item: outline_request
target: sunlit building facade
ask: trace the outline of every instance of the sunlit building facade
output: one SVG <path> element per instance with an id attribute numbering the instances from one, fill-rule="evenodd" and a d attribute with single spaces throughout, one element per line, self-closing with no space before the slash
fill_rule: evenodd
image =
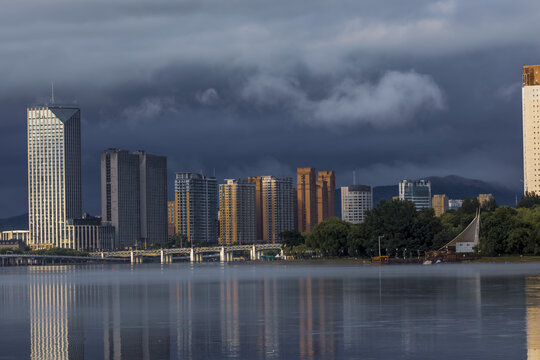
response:
<path id="1" fill-rule="evenodd" d="M 219 208 L 220 214 L 219 219 L 220 229 L 219 243 L 225 245 L 233 244 L 252 243 L 256 241 L 255 191 L 255 184 L 243 179 L 232 180 L 227 178 L 226 184 L 219 184 Z"/>
<path id="2" fill-rule="evenodd" d="M 432 200 L 432 207 L 434 210 L 435 216 L 440 216 L 449 210 L 449 200 L 447 195 L 445 194 L 434 194 Z"/>
<path id="3" fill-rule="evenodd" d="M 524 192 L 540 193 L 540 98 L 540 65 L 523 66 L 522 99 L 523 141 L 524 181 Z"/>
<path id="4" fill-rule="evenodd" d="M 80 109 L 76 107 L 48 106 L 39 106 L 27 108 L 28 186 L 29 232 L 28 244 L 31 248 L 38 249 L 54 247 L 69 247 L 69 242 L 66 237 L 67 220 L 82 217 L 81 164 L 81 142 Z"/>
<path id="5" fill-rule="evenodd" d="M 334 171 L 330 170 L 331 171 L 319 171 L 317 175 L 317 207 L 318 223 L 319 223 L 331 217 L 336 217 L 335 180 L 335 175 Z"/>
<path id="6" fill-rule="evenodd" d="M 317 191 L 316 172 L 314 168 L 305 167 L 305 168 L 297 168 L 297 222 L 298 220 L 297 228 L 299 232 L 310 232 L 317 223 L 318 219 L 317 212 Z"/>

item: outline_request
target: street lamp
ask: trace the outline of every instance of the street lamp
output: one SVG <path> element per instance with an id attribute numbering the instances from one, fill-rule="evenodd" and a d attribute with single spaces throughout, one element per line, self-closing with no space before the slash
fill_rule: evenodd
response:
<path id="1" fill-rule="evenodd" d="M 379 235 L 378 238 L 378 244 L 379 254 L 379 258 L 381 255 L 381 238 L 385 236 L 383 235 Z"/>

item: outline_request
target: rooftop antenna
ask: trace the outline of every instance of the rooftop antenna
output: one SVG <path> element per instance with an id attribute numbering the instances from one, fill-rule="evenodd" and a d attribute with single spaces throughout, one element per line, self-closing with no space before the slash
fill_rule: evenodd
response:
<path id="1" fill-rule="evenodd" d="M 213 169 L 213 176 L 216 177 L 215 166 Z"/>
<path id="2" fill-rule="evenodd" d="M 51 101 L 53 106 L 55 101 L 54 94 L 54 83 L 55 82 L 51 81 Z"/>
<path id="3" fill-rule="evenodd" d="M 353 172 L 353 185 L 356 185 L 356 174 L 354 169 Z"/>

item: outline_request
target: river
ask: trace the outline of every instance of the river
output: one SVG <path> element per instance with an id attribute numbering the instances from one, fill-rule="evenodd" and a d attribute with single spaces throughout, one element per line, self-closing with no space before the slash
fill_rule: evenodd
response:
<path id="1" fill-rule="evenodd" d="M 308 265 L 180 263 L 175 264 L 39 266 L 1 268 L 0 273 L 0 359 L 319 359 L 540 359 L 540 263 L 518 264 L 356 266 L 352 265 Z"/>

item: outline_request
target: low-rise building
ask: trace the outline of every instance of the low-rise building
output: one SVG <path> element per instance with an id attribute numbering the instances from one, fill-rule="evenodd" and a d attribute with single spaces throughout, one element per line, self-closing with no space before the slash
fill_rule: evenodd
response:
<path id="1" fill-rule="evenodd" d="M 448 210 L 457 210 L 462 206 L 463 202 L 463 200 L 461 199 L 449 199 L 448 202 Z"/>
<path id="2" fill-rule="evenodd" d="M 23 242 L 25 244 L 27 244 L 29 237 L 29 230 L 10 230 L 8 231 L 4 231 L 0 233 L 0 240 L 4 241 L 13 240 L 19 240 Z"/>
<path id="3" fill-rule="evenodd" d="M 91 217 L 86 214 L 83 218 L 77 219 L 69 219 L 66 228 L 66 236 L 63 242 L 62 247 L 68 248 L 80 251 L 88 251 L 109 250 L 114 249 L 117 247 L 115 243 L 115 229 L 110 223 L 102 222 L 100 217 Z"/>

